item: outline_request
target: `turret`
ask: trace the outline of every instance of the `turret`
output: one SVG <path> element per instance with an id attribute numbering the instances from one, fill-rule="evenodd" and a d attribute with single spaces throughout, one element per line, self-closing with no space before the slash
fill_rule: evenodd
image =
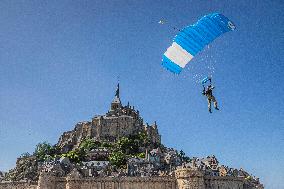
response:
<path id="1" fill-rule="evenodd" d="M 52 189 L 56 189 L 56 185 L 55 182 L 56 178 L 54 174 L 50 172 L 41 171 L 40 174 L 39 178 L 38 183 L 37 189 L 43 189 L 41 188 Z"/>
<path id="2" fill-rule="evenodd" d="M 76 189 L 81 188 L 81 184 L 80 180 L 82 179 L 82 175 L 80 174 L 76 168 L 75 168 L 71 171 L 72 172 L 68 174 L 66 180 L 67 180 L 66 189 Z"/>
<path id="3" fill-rule="evenodd" d="M 195 169 L 187 168 L 180 168 L 182 169 L 177 169 L 175 172 L 175 176 L 177 180 L 178 189 L 196 188 L 201 189 L 205 189 L 204 175 L 202 172 Z"/>

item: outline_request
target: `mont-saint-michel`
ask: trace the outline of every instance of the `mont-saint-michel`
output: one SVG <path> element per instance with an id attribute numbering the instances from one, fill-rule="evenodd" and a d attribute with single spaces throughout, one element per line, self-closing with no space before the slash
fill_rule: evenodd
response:
<path id="1" fill-rule="evenodd" d="M 206 157 L 189 157 L 182 151 L 178 151 L 162 144 L 162 138 L 159 132 L 157 123 L 148 124 L 143 119 L 138 110 L 129 104 L 125 105 L 121 102 L 119 85 L 118 84 L 113 101 L 110 104 L 109 110 L 103 115 L 96 115 L 89 121 L 80 122 L 76 124 L 74 129 L 63 133 L 59 138 L 58 143 L 54 145 L 44 142 L 38 144 L 33 154 L 26 153 L 17 159 L 16 167 L 8 172 L 0 174 L 1 178 L 0 189 L 80 189 L 189 189 L 262 189 L 264 188 L 259 179 L 247 172 L 241 168 L 232 168 L 220 163 L 214 155 L 210 155 Z"/>

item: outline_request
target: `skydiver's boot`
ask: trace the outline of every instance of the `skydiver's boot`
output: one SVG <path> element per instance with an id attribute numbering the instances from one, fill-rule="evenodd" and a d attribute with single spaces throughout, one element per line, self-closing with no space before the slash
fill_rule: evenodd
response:
<path id="1" fill-rule="evenodd" d="M 209 109 L 209 112 L 212 113 L 211 109 Z"/>
<path id="2" fill-rule="evenodd" d="M 216 110 L 219 110 L 216 99 L 215 100 L 215 96 L 213 99 L 214 107 Z"/>

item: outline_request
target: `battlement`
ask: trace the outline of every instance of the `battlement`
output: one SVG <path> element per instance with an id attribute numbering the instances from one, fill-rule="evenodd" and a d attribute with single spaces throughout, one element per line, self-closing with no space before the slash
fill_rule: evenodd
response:
<path id="1" fill-rule="evenodd" d="M 204 173 L 196 169 L 188 168 L 179 168 L 181 169 L 177 169 L 175 172 L 175 177 L 178 179 L 189 179 L 195 177 L 203 178 L 204 177 Z"/>

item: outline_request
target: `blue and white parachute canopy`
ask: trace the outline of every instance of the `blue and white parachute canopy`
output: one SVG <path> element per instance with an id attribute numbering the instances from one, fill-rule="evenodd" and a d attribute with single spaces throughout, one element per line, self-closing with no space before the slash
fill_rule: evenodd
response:
<path id="1" fill-rule="evenodd" d="M 167 69 L 176 74 L 179 74 L 181 71 L 191 59 L 207 45 L 222 34 L 235 29 L 235 25 L 228 18 L 221 14 L 217 13 L 214 13 L 204 16 L 194 24 L 184 28 L 174 37 L 172 45 L 170 46 L 164 54 L 162 60 L 162 65 Z"/>

